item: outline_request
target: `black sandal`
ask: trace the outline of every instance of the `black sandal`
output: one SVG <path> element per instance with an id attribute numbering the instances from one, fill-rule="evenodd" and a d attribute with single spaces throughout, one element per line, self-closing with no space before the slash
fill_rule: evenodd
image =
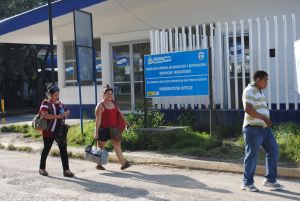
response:
<path id="1" fill-rule="evenodd" d="M 44 169 L 40 169 L 39 172 L 40 175 L 44 176 L 48 176 L 48 172 Z"/>
<path id="2" fill-rule="evenodd" d="M 132 163 L 126 162 L 125 165 L 124 164 L 121 168 L 121 170 L 124 170 L 130 167 L 131 165 L 132 167 Z"/>
<path id="3" fill-rule="evenodd" d="M 67 170 L 63 172 L 64 177 L 73 177 L 76 175 L 69 170 Z"/>
<path id="4" fill-rule="evenodd" d="M 105 170 L 105 168 L 101 165 L 97 164 L 99 165 L 96 165 L 96 169 L 99 170 Z"/>

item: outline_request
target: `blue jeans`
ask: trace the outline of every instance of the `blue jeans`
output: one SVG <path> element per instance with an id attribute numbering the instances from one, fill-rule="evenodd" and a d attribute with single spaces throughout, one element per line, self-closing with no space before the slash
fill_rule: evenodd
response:
<path id="1" fill-rule="evenodd" d="M 251 185 L 255 182 L 253 178 L 255 173 L 257 161 L 258 159 L 259 149 L 261 145 L 266 154 L 266 172 L 265 177 L 268 181 L 273 183 L 276 182 L 277 174 L 278 149 L 278 146 L 271 128 L 247 127 L 243 128 L 243 133 L 245 144 L 244 172 L 243 185 Z"/>

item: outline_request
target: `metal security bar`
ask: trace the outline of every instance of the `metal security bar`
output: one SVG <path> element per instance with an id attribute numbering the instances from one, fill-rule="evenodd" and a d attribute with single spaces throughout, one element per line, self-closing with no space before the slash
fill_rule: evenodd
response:
<path id="1" fill-rule="evenodd" d="M 266 70 L 269 74 L 269 84 L 265 92 L 267 101 L 269 108 L 279 110 L 281 109 L 288 110 L 292 109 L 297 110 L 299 96 L 296 91 L 296 77 L 294 71 L 295 67 L 293 49 L 293 42 L 298 39 L 300 36 L 296 26 L 296 15 L 289 15 L 275 16 L 271 18 L 267 18 L 244 19 L 237 21 L 202 24 L 155 30 L 150 30 L 151 54 L 156 54 L 172 52 L 193 50 L 211 47 L 212 51 L 212 70 L 214 99 L 214 107 L 218 109 L 235 110 L 242 109 L 242 91 L 252 79 L 253 75 L 256 70 Z M 173 97 L 171 98 L 154 98 L 152 102 L 160 108 L 185 108 L 204 109 L 208 108 L 209 101 L 204 97 Z"/>

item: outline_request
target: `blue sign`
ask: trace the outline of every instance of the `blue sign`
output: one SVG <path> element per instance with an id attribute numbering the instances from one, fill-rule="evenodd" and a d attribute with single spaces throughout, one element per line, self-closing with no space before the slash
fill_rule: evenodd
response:
<path id="1" fill-rule="evenodd" d="M 117 66 L 120 67 L 124 67 L 129 66 L 129 61 L 127 57 L 121 57 L 117 58 Z"/>
<path id="2" fill-rule="evenodd" d="M 66 74 L 72 75 L 74 72 L 74 67 L 72 66 L 66 66 L 65 70 Z"/>
<path id="3" fill-rule="evenodd" d="M 209 71 L 208 67 L 209 63 L 208 56 L 208 52 L 207 48 L 202 50 L 189 51 L 172 53 L 153 55 L 147 55 L 144 57 L 145 79 L 145 90 L 147 98 L 159 97 L 174 96 L 207 96 L 209 93 L 209 79 L 208 77 Z"/>
<path id="4" fill-rule="evenodd" d="M 96 60 L 96 71 L 97 73 L 101 73 L 102 71 L 102 61 L 100 60 Z"/>

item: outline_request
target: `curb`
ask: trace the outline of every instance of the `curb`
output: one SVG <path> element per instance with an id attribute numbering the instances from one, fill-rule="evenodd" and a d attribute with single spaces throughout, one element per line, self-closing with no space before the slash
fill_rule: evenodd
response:
<path id="1" fill-rule="evenodd" d="M 185 168 L 201 170 L 216 171 L 225 172 L 236 173 L 243 174 L 243 164 L 230 163 L 199 160 L 192 159 L 174 158 L 161 157 L 151 156 L 145 156 L 124 153 L 124 156 L 130 161 L 135 163 L 168 165 L 173 166 L 179 168 Z M 285 177 L 289 178 L 300 179 L 300 168 L 294 168 L 278 167 L 277 169 L 278 173 L 278 177 Z M 256 174 L 263 176 L 265 173 L 265 165 L 257 165 L 256 170 Z M 116 156 L 111 154 L 112 160 L 117 161 Z"/>
<path id="2" fill-rule="evenodd" d="M 230 163 L 226 162 L 219 162 L 200 160 L 180 158 L 174 157 L 175 158 L 142 155 L 138 155 L 133 153 L 128 153 L 124 152 L 123 154 L 126 159 L 134 163 L 139 164 L 152 164 L 165 165 L 172 166 L 178 168 L 182 168 L 200 170 L 215 171 L 226 172 L 242 174 L 243 172 L 243 164 Z M 277 169 L 278 173 L 278 177 L 283 177 L 295 179 L 300 179 L 300 168 L 296 168 L 278 167 Z M 256 175 L 265 175 L 265 165 L 257 165 L 256 170 Z M 83 148 L 81 152 L 78 148 L 69 147 L 69 151 L 70 151 L 74 154 L 83 154 Z M 111 162 L 118 162 L 116 154 L 111 151 L 109 157 Z M 32 147 L 33 152 L 40 152 L 41 149 Z M 29 146 L 24 144 L 25 145 L 15 145 L 16 148 L 24 146 Z M 6 143 L 2 144 L 7 147 L 10 144 Z"/>

